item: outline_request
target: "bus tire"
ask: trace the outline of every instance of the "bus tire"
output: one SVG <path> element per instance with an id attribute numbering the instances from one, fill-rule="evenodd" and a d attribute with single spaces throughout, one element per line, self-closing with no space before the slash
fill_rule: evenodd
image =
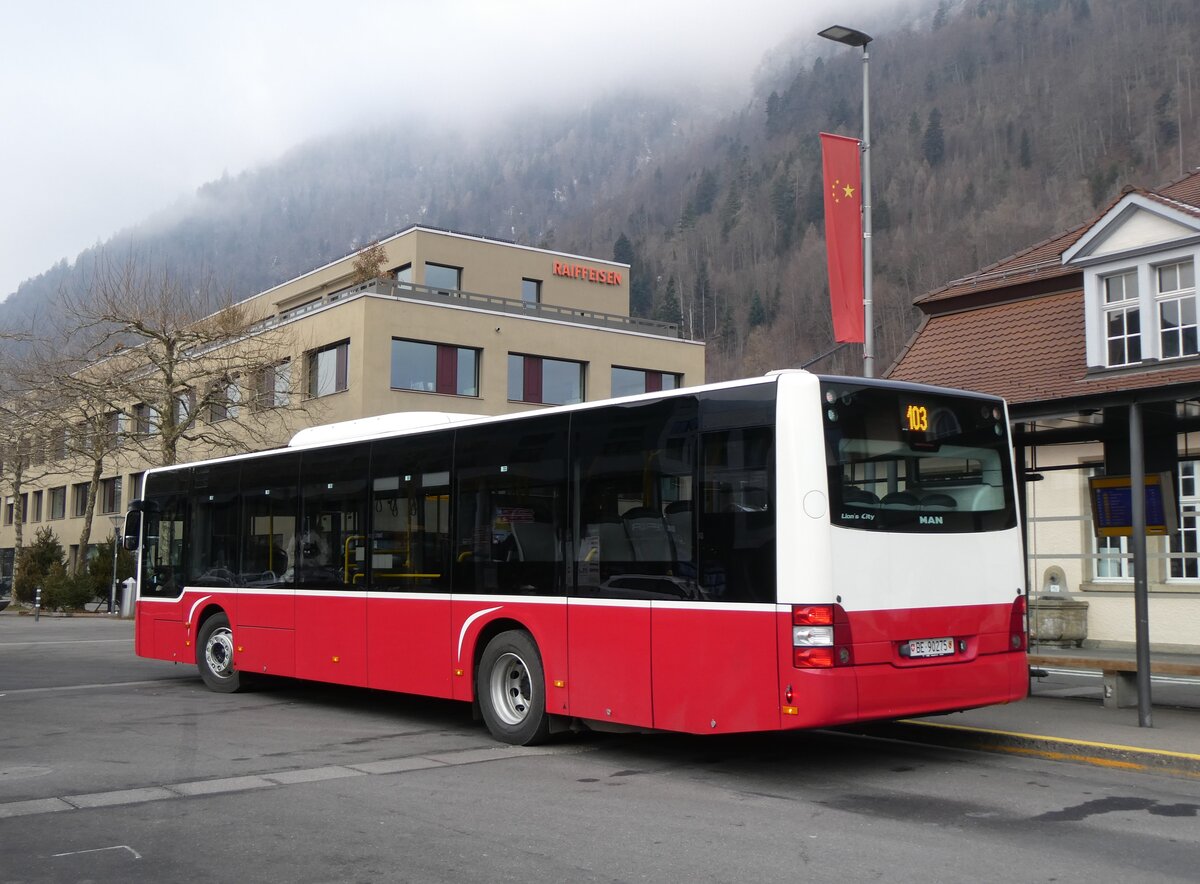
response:
<path id="1" fill-rule="evenodd" d="M 550 718 L 546 713 L 545 679 L 543 666 L 536 644 L 526 631 L 514 630 L 500 633 L 489 641 L 482 654 L 476 676 L 476 692 L 482 716 L 492 736 L 499 741 L 517 745 L 533 745 L 544 741 L 549 733 Z"/>
<path id="2" fill-rule="evenodd" d="M 223 693 L 232 693 L 240 691 L 244 685 L 243 677 L 234 667 L 234 645 L 232 632 L 227 615 L 223 613 L 217 613 L 206 619 L 200 630 L 196 647 L 197 664 L 203 681 L 210 690 Z"/>

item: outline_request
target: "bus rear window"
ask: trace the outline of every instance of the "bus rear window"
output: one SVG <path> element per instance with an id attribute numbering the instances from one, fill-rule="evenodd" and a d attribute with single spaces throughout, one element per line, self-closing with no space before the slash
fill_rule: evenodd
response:
<path id="1" fill-rule="evenodd" d="M 918 533 L 995 531 L 1016 526 L 1016 520 L 1008 437 L 1003 408 L 999 400 L 874 386 L 848 380 L 823 382 L 822 387 L 831 519 L 833 524 L 856 529 Z"/>

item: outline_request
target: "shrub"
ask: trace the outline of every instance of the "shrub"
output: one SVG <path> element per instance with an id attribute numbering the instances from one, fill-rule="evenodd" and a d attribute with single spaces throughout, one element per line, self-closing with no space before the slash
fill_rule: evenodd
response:
<path id="1" fill-rule="evenodd" d="M 20 548 L 16 563 L 16 571 L 13 587 L 14 600 L 32 604 L 37 586 L 43 585 L 52 568 L 56 565 L 65 572 L 65 553 L 52 528 L 48 526 L 37 530 L 33 544 Z"/>

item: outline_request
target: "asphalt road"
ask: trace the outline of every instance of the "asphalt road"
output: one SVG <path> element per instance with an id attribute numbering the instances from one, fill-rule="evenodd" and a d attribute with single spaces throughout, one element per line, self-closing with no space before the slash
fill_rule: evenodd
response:
<path id="1" fill-rule="evenodd" d="M 219 695 L 204 690 L 193 668 L 133 658 L 129 623 L 81 618 L 33 621 L 0 614 L 0 882 L 222 882 L 557 881 L 1195 881 L 1200 844 L 1200 781 L 829 733 L 694 738 L 669 735 L 578 735 L 535 750 L 498 746 L 463 705 L 281 681 L 249 694 Z"/>

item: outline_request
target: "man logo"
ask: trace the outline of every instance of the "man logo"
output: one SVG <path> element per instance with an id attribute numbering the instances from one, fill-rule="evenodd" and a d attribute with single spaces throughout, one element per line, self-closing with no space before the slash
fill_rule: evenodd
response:
<path id="1" fill-rule="evenodd" d="M 940 525 L 944 524 L 944 517 L 940 516 L 929 516 L 923 515 L 919 517 L 919 523 L 925 525 Z"/>

